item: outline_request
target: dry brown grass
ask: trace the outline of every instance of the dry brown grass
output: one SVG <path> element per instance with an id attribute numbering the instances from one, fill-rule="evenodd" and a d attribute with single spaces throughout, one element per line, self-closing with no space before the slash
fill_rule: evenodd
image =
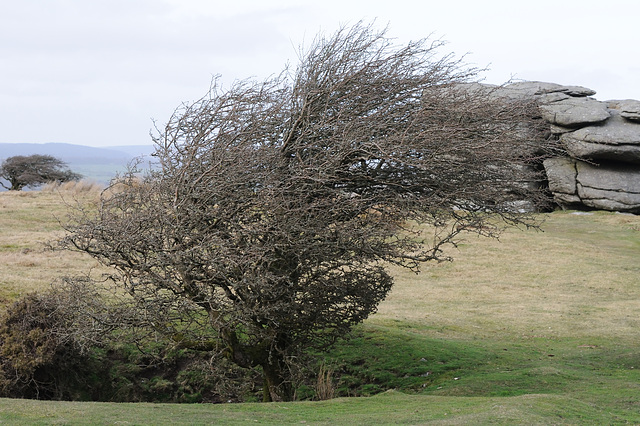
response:
<path id="1" fill-rule="evenodd" d="M 315 388 L 316 392 L 316 400 L 327 400 L 335 398 L 336 391 L 336 387 L 333 381 L 333 370 L 329 368 L 323 363 L 322 363 L 319 368 L 317 376 L 317 380 Z"/>
<path id="2" fill-rule="evenodd" d="M 94 181 L 84 179 L 79 181 L 70 181 L 62 183 L 56 182 L 48 183 L 42 187 L 41 192 L 56 192 L 80 194 L 92 193 L 96 194 L 103 190 L 104 186 Z"/>
<path id="3" fill-rule="evenodd" d="M 542 337 L 546 338 L 602 336 L 636 339 L 640 321 L 640 216 L 598 212 L 587 215 L 557 212 L 545 215 L 544 232 L 508 230 L 499 241 L 471 236 L 457 249 L 450 250 L 455 262 L 426 265 L 419 276 L 399 269 L 394 270 L 397 283 L 388 299 L 383 303 L 373 321 L 400 320 L 422 325 L 418 329 L 430 329 L 433 336 L 473 336 L 479 338 L 502 335 L 505 339 Z"/>
<path id="4" fill-rule="evenodd" d="M 0 192 L 0 300 L 10 300 L 23 294 L 46 289 L 52 281 L 61 276 L 87 273 L 92 268 L 97 268 L 98 264 L 88 256 L 67 251 L 50 250 L 48 244 L 63 235 L 60 222 L 66 220 L 70 207 L 77 202 L 89 202 L 94 200 L 98 193 L 94 190 L 88 191 L 78 191 L 78 187 L 74 186 L 69 189 L 59 189 L 55 191 L 7 192 Z"/>
<path id="5" fill-rule="evenodd" d="M 477 338 L 503 336 L 507 339 L 540 337 L 552 338 L 602 335 L 636 339 L 640 323 L 640 216 L 596 212 L 588 215 L 558 212 L 545 215 L 544 232 L 509 230 L 498 241 L 469 235 L 464 243 L 449 253 L 455 258 L 454 262 L 426 264 L 419 275 L 395 268 L 396 285 L 371 322 L 399 320 L 420 325 L 419 329 L 436 336 L 473 336 Z M 85 273 L 99 265 L 83 254 L 48 250 L 47 243 L 62 235 L 60 220 L 65 221 L 70 203 L 95 201 L 96 191 L 59 190 L 49 192 L 0 192 L 0 299 L 10 299 L 25 293 L 45 289 L 56 277 Z"/>

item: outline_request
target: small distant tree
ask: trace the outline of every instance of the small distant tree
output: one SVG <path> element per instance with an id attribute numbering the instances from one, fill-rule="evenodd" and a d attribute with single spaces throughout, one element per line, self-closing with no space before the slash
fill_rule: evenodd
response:
<path id="1" fill-rule="evenodd" d="M 503 225 L 533 224 L 532 217 L 516 210 L 523 199 L 536 206 L 546 199 L 536 186 L 535 166 L 548 143 L 537 134 L 534 104 L 500 97 L 499 92 L 471 83 L 479 70 L 465 68 L 455 59 L 435 55 L 440 43 L 417 42 L 398 48 L 381 32 L 359 25 L 318 41 L 302 56 L 297 71 L 260 83 L 245 80 L 225 90 L 216 84 L 203 100 L 179 108 L 155 138 L 159 166 L 140 180 L 134 174 L 120 182 L 119 191 L 106 191 L 98 212 L 87 210 L 70 225 L 66 244 L 118 269 L 120 281 L 143 311 L 153 332 L 171 333 L 177 343 L 188 347 L 223 351 L 236 365 L 263 370 L 265 400 L 292 399 L 291 368 L 302 352 L 311 348 L 325 349 L 374 312 L 394 283 L 386 267 L 392 263 L 418 272 L 421 262 L 446 259 L 442 249 L 466 230 L 495 236 Z"/>
<path id="2" fill-rule="evenodd" d="M 36 187 L 48 182 L 63 182 L 82 179 L 81 175 L 73 172 L 69 169 L 64 161 L 49 155 L 41 155 L 37 154 L 28 156 L 15 156 L 5 159 L 0 165 L 0 178 L 4 179 L 9 182 L 9 187 L 0 181 L 0 185 L 9 190 L 15 190 L 19 191 L 26 187 Z"/>

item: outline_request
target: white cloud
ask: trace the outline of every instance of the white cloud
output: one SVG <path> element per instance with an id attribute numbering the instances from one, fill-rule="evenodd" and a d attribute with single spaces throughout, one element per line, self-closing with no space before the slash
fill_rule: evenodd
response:
<path id="1" fill-rule="evenodd" d="M 500 83 L 512 77 L 586 86 L 598 91 L 597 98 L 640 98 L 640 87 L 636 82 L 640 61 L 636 53 L 640 38 L 635 22 L 640 6 L 635 0 L 621 0 L 607 5 L 594 0 L 517 2 L 495 1 L 418 2 L 411 0 L 380 1 L 236 0 L 25 0 L 4 5 L 0 20 L 0 124 L 4 130 L 0 142 L 42 142 L 53 141 L 99 145 L 118 143 L 151 143 L 147 135 L 152 117 L 163 123 L 180 103 L 197 99 L 205 93 L 214 74 L 222 74 L 224 82 L 255 76 L 260 79 L 280 71 L 288 60 L 295 63 L 297 46 L 311 41 L 319 31 L 333 33 L 339 26 L 374 20 L 381 28 L 389 23 L 389 34 L 402 43 L 431 35 L 450 41 L 443 53 L 469 54 L 465 60 L 481 67 L 490 66 L 486 81 Z"/>

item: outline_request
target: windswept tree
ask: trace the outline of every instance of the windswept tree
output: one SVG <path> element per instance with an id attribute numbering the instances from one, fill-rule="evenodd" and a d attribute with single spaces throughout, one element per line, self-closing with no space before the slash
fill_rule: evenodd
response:
<path id="1" fill-rule="evenodd" d="M 310 348 L 326 348 L 374 312 L 394 283 L 386 267 L 392 263 L 418 272 L 421 262 L 444 259 L 443 245 L 452 243 L 465 230 L 494 236 L 502 225 L 532 224 L 531 217 L 516 211 L 522 200 L 537 206 L 545 198 L 536 187 L 535 165 L 548 144 L 536 133 L 535 105 L 500 97 L 498 92 L 472 83 L 479 70 L 467 68 L 450 56 L 438 56 L 439 42 L 418 41 L 399 48 L 381 32 L 361 24 L 317 41 L 302 55 L 297 70 L 263 82 L 243 81 L 225 89 L 215 83 L 205 98 L 178 109 L 155 138 L 159 166 L 141 179 L 123 179 L 119 190 L 106 192 L 97 213 L 88 211 L 70 225 L 66 244 L 89 254 L 119 271 L 119 279 L 157 332 L 169 332 L 180 345 L 208 350 L 220 350 L 238 366 L 263 369 L 265 400 L 290 400 L 293 394 L 289 370 L 299 354 Z"/>
<path id="2" fill-rule="evenodd" d="M 4 179 L 8 181 L 9 187 L 0 181 L 0 185 L 9 190 L 15 190 L 19 191 L 26 187 L 36 187 L 48 182 L 63 182 L 82 179 L 82 176 L 70 170 L 65 162 L 59 159 L 49 155 L 44 155 L 37 154 L 28 156 L 15 156 L 5 159 L 0 165 L 0 178 Z"/>

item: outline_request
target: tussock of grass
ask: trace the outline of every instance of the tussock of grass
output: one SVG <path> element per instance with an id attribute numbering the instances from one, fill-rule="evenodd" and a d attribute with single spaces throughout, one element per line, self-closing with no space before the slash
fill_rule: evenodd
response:
<path id="1" fill-rule="evenodd" d="M 94 181 L 82 179 L 78 181 L 70 181 L 62 183 L 58 182 L 52 182 L 45 185 L 41 188 L 41 192 L 61 192 L 79 194 L 94 193 L 98 193 L 105 189 L 103 185 Z"/>

